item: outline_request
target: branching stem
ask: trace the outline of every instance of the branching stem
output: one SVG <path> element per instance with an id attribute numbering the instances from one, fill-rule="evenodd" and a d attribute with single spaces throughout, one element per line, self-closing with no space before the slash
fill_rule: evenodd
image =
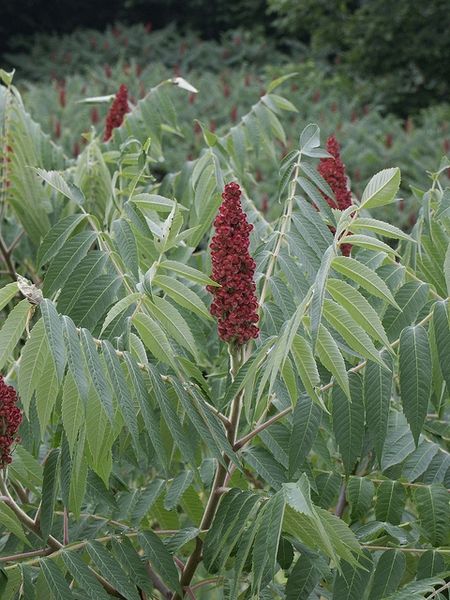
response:
<path id="1" fill-rule="evenodd" d="M 287 415 L 294 409 L 290 406 L 274 415 L 266 421 L 260 424 L 247 434 L 241 438 L 237 440 L 233 447 L 234 451 L 238 451 L 262 431 Z M 349 370 L 348 373 L 356 373 L 362 370 L 366 366 L 368 361 L 365 360 Z M 334 386 L 335 382 L 334 379 L 327 384 L 319 388 L 317 392 L 322 393 L 330 389 Z M 433 312 L 431 312 L 423 318 L 417 325 L 425 325 L 432 317 Z M 401 339 L 398 339 L 390 344 L 390 348 L 393 349 L 399 345 Z"/>
<path id="2" fill-rule="evenodd" d="M 209 529 L 215 516 L 222 493 L 221 492 L 227 477 L 230 461 L 229 457 L 223 455 L 223 463 L 218 464 L 214 480 L 210 494 L 200 526 L 200 530 Z M 190 584 L 202 557 L 202 551 L 203 543 L 200 537 L 197 537 L 195 548 L 187 561 L 180 579 L 182 590 L 184 595 L 186 589 Z M 234 399 L 231 406 L 229 420 L 230 424 L 227 431 L 227 436 L 231 446 L 235 443 L 239 422 L 242 399 L 242 390 Z M 229 347 L 230 355 L 230 373 L 233 381 L 242 363 L 246 348 L 235 346 Z M 181 600 L 180 594 L 175 593 L 172 600 Z"/>

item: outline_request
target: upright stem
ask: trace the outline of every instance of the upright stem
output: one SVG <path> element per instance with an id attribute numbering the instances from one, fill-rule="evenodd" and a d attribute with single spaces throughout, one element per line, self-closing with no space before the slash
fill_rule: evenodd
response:
<path id="1" fill-rule="evenodd" d="M 218 464 L 214 480 L 210 494 L 200 526 L 200 530 L 207 530 L 211 525 L 217 510 L 221 495 L 221 488 L 223 488 L 227 476 L 230 459 L 224 454 L 223 459 L 224 464 Z M 188 587 L 202 558 L 202 549 L 203 543 L 200 537 L 197 537 L 195 549 L 187 561 L 182 573 L 180 581 L 182 589 L 182 597 L 178 593 L 174 593 L 173 600 L 180 600 L 185 593 L 185 588 Z M 236 440 L 240 416 L 242 395 L 242 390 L 234 399 L 230 407 L 229 426 L 227 432 L 228 440 L 232 448 Z M 230 374 L 233 381 L 241 365 L 245 351 L 243 347 L 237 346 L 229 346 L 230 360 Z"/>
<path id="2" fill-rule="evenodd" d="M 298 177 L 300 169 L 301 154 L 300 152 L 293 172 L 293 177 L 290 183 L 290 188 L 285 210 L 280 220 L 281 222 L 280 230 L 274 250 L 268 265 L 263 286 L 261 292 L 259 303 L 260 307 L 263 306 L 268 289 L 268 284 L 276 264 L 283 240 L 286 234 L 291 219 Z"/>
<path id="3" fill-rule="evenodd" d="M 335 515 L 341 519 L 344 512 L 347 505 L 346 496 L 346 483 L 342 482 L 338 500 L 335 510 Z"/>

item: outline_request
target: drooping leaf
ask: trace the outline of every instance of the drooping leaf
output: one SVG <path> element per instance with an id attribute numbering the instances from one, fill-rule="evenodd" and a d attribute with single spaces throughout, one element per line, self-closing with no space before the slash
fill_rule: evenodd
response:
<path id="1" fill-rule="evenodd" d="M 138 313 L 133 318 L 133 323 L 137 330 L 145 345 L 155 358 L 170 365 L 173 365 L 173 351 L 167 338 L 164 332 L 156 321 L 147 315 L 142 313 Z"/>
<path id="2" fill-rule="evenodd" d="M 357 565 L 352 565 L 344 561 L 341 566 L 341 572 L 336 575 L 333 588 L 333 600 L 359 600 L 362 596 L 368 584 L 373 566 L 373 559 L 367 550 L 357 558 Z"/>
<path id="3" fill-rule="evenodd" d="M 84 231 L 68 239 L 51 261 L 46 272 L 43 287 L 43 291 L 46 296 L 51 296 L 65 285 L 67 281 L 76 268 L 86 255 L 89 249 L 93 244 L 97 237 L 97 233 L 93 231 Z"/>
<path id="4" fill-rule="evenodd" d="M 333 337 L 325 326 L 321 324 L 318 335 L 316 346 L 316 352 L 322 365 L 333 374 L 337 382 L 349 398 L 350 395 L 348 375 L 344 360 L 337 344 Z"/>
<path id="5" fill-rule="evenodd" d="M 386 480 L 379 485 L 377 491 L 377 500 L 375 508 L 375 512 L 377 520 L 384 521 L 397 525 L 401 522 L 406 499 L 405 489 L 401 483 L 397 481 Z"/>
<path id="6" fill-rule="evenodd" d="M 173 592 L 181 592 L 180 584 L 176 567 L 172 557 L 162 542 L 156 534 L 151 531 L 144 531 L 139 536 L 142 545 L 146 556 L 156 571 Z"/>
<path id="7" fill-rule="evenodd" d="M 145 559 L 140 556 L 135 549 L 130 539 L 123 535 L 120 540 L 120 541 L 114 538 L 111 541 L 112 551 L 114 555 L 126 571 L 129 577 L 140 589 L 151 595 L 153 587 L 149 578 L 145 563 Z"/>
<path id="8" fill-rule="evenodd" d="M 41 318 L 33 328 L 29 337 L 22 350 L 21 359 L 18 377 L 18 390 L 25 413 L 28 417 L 30 404 L 35 390 L 42 374 L 42 369 L 41 367 L 43 359 L 48 354 L 48 342 L 45 334 L 43 321 Z"/>
<path id="9" fill-rule="evenodd" d="M 398 587 L 402 579 L 406 564 L 404 553 L 398 550 L 388 550 L 381 555 L 376 567 L 375 571 L 369 600 L 380 600 L 395 591 Z"/>
<path id="10" fill-rule="evenodd" d="M 41 244 L 38 253 L 37 262 L 40 267 L 50 261 L 58 252 L 63 246 L 67 240 L 80 223 L 87 217 L 83 214 L 74 214 L 63 218 L 48 232 Z"/>
<path id="11" fill-rule="evenodd" d="M 279 492 L 272 496 L 261 510 L 258 516 L 259 525 L 255 538 L 253 553 L 252 571 L 253 579 L 252 587 L 257 593 L 268 584 L 276 573 L 276 560 L 284 513 L 285 503 L 284 494 L 281 489 Z"/>
<path id="12" fill-rule="evenodd" d="M 49 299 L 43 299 L 40 305 L 41 312 L 44 323 L 44 326 L 48 340 L 50 352 L 54 362 L 59 381 L 61 382 L 66 364 L 66 357 L 65 346 L 63 336 L 63 330 L 61 318 L 58 314 L 54 305 Z"/>
<path id="13" fill-rule="evenodd" d="M 422 427 L 425 419 L 431 392 L 432 378 L 432 369 L 430 349 L 427 331 L 423 326 L 406 327 L 402 332 L 400 337 L 399 358 L 399 371 L 401 396 L 404 413 L 410 425 L 414 440 L 417 446 Z"/>
<path id="14" fill-rule="evenodd" d="M 311 399 L 319 405 L 324 407 L 323 402 L 317 392 L 317 389 L 320 385 L 320 378 L 311 348 L 309 344 L 305 338 L 299 335 L 296 335 L 293 340 L 291 350 L 298 373 L 305 388 Z"/>
<path id="15" fill-rule="evenodd" d="M 423 533 L 427 539 L 429 539 L 433 546 L 438 546 L 444 543 L 447 538 L 449 531 L 449 512 L 448 495 L 447 491 L 442 484 L 433 484 L 429 486 L 417 488 L 414 496 Z"/>
<path id="16" fill-rule="evenodd" d="M 447 386 L 447 390 L 450 390 L 450 362 L 448 358 L 450 355 L 450 321 L 449 304 L 442 302 L 435 302 L 433 314 L 433 324 L 436 342 L 439 363 L 442 374 Z"/>
<path id="17" fill-rule="evenodd" d="M 14 298 L 18 291 L 18 287 L 17 282 L 13 282 L 6 285 L 0 289 L 0 311 Z"/>
<path id="18" fill-rule="evenodd" d="M 380 319 L 376 312 L 360 292 L 344 281 L 335 279 L 329 279 L 327 283 L 327 288 L 333 299 L 347 310 L 358 324 L 374 339 L 379 341 L 388 347 L 389 341 Z"/>
<path id="19" fill-rule="evenodd" d="M 9 314 L 0 331 L 0 369 L 2 369 L 10 358 L 25 329 L 28 319 L 32 309 L 30 303 L 25 299 L 18 303 Z"/>
<path id="20" fill-rule="evenodd" d="M 393 369 L 392 360 L 386 353 L 383 357 L 384 362 L 390 367 L 390 371 L 383 368 L 378 364 L 369 360 L 364 370 L 363 394 L 366 413 L 366 417 L 368 429 L 373 439 L 376 456 L 380 462 L 387 431 L 389 408 L 392 390 L 393 376 Z"/>
<path id="21" fill-rule="evenodd" d="M 56 499 L 56 495 L 58 490 L 58 475 L 60 455 L 60 449 L 52 449 L 45 460 L 43 475 L 42 498 L 40 524 L 40 529 L 44 540 L 46 540 L 52 528 L 54 516 L 54 507 Z"/>
<path id="22" fill-rule="evenodd" d="M 83 400 L 80 396 L 79 392 L 71 372 L 69 370 L 64 381 L 61 410 L 62 414 L 62 421 L 71 453 L 72 453 L 77 439 L 79 430 L 83 422 L 85 413 Z"/>
<path id="23" fill-rule="evenodd" d="M 139 595 L 136 588 L 118 563 L 100 542 L 94 540 L 87 544 L 86 549 L 93 562 L 97 565 L 101 573 L 115 589 L 119 592 L 128 600 L 139 600 Z"/>
<path id="24" fill-rule="evenodd" d="M 11 533 L 17 537 L 20 540 L 27 545 L 30 545 L 26 537 L 21 523 L 16 515 L 12 509 L 8 505 L 1 501 L 0 506 L 0 522 L 4 527 L 6 531 Z"/>
<path id="25" fill-rule="evenodd" d="M 153 280 L 153 285 L 160 287 L 170 297 L 176 302 L 185 308 L 206 319 L 211 320 L 212 318 L 207 308 L 201 299 L 193 290 L 174 278 L 163 275 L 156 275 Z"/>
<path id="26" fill-rule="evenodd" d="M 318 271 L 314 285 L 314 292 L 312 300 L 310 313 L 311 315 L 311 334 L 314 348 L 316 343 L 323 312 L 323 306 L 327 282 L 333 259 L 336 257 L 336 251 L 334 246 L 330 246 L 326 251 L 322 259 L 320 267 Z"/>
<path id="27" fill-rule="evenodd" d="M 338 387 L 334 387 L 332 393 L 332 414 L 333 430 L 338 444 L 344 467 L 347 473 L 351 473 L 355 463 L 361 452 L 364 434 L 364 427 L 365 413 L 362 392 L 362 382 L 361 377 L 357 374 L 351 374 L 350 379 L 351 402 L 346 396 L 344 392 Z"/>
<path id="28" fill-rule="evenodd" d="M 347 498 L 351 505 L 351 514 L 352 520 L 358 520 L 366 514 L 372 503 L 375 489 L 372 481 L 365 477 L 352 476 L 349 479 L 347 486 Z"/>
<path id="29" fill-rule="evenodd" d="M 351 348 L 366 358 L 374 361 L 387 369 L 382 360 L 379 352 L 369 337 L 361 327 L 356 322 L 347 310 L 332 300 L 325 299 L 324 304 L 324 316 L 326 320 L 344 339 Z"/>
<path id="30" fill-rule="evenodd" d="M 382 470 L 384 471 L 391 467 L 400 463 L 414 450 L 414 440 L 407 422 L 403 414 L 393 410 L 389 414 L 387 432 L 383 448 L 381 463 Z"/>
<path id="31" fill-rule="evenodd" d="M 86 564 L 76 552 L 68 551 L 63 550 L 61 554 L 62 559 L 66 567 L 77 583 L 88 596 L 91 600 L 107 600 L 109 596 Z"/>
<path id="32" fill-rule="evenodd" d="M 139 442 L 139 434 L 135 403 L 133 401 L 127 384 L 122 366 L 113 347 L 109 341 L 102 341 L 103 353 L 107 367 L 108 375 L 115 395 L 117 399 L 119 408 L 123 416 L 127 428 L 130 432 L 136 454 L 138 456 L 140 451 Z"/>
<path id="33" fill-rule="evenodd" d="M 112 423 L 114 418 L 113 410 L 113 405 L 111 389 L 107 381 L 104 368 L 101 361 L 93 338 L 89 330 L 83 328 L 80 332 L 81 342 L 91 381 L 101 403 L 110 422 Z"/>
<path id="34" fill-rule="evenodd" d="M 429 550 L 421 554 L 417 566 L 417 579 L 423 579 L 434 576 L 440 573 L 444 572 L 445 568 L 444 560 L 442 556 L 438 551 L 434 550 Z"/>
<path id="35" fill-rule="evenodd" d="M 50 559 L 41 559 L 39 563 L 46 582 L 55 600 L 74 600 L 74 596 L 63 574 L 53 561 Z"/>
<path id="36" fill-rule="evenodd" d="M 259 475 L 276 490 L 280 488 L 282 483 L 286 480 L 286 474 L 283 468 L 273 457 L 268 451 L 261 447 L 252 447 L 244 450 L 243 455 L 244 459 L 256 472 Z"/>
<path id="37" fill-rule="evenodd" d="M 371 294 L 382 299 L 397 308 L 399 308 L 392 294 L 386 284 L 372 269 L 355 259 L 350 257 L 343 256 L 339 256 L 334 258 L 331 265 L 333 269 L 360 285 Z"/>
<path id="38" fill-rule="evenodd" d="M 314 561 L 311 560 L 306 554 L 302 554 L 297 561 L 289 576 L 286 587 L 286 600 L 307 600 L 322 577 L 321 571 L 317 567 Z"/>
<path id="39" fill-rule="evenodd" d="M 164 502 L 164 508 L 167 510 L 172 510 L 176 508 L 179 503 L 181 498 L 191 483 L 193 479 L 193 472 L 189 470 L 186 470 L 174 478 L 166 494 Z"/>
<path id="40" fill-rule="evenodd" d="M 320 425 L 321 412 L 318 406 L 305 394 L 299 398 L 293 412 L 293 425 L 289 445 L 289 471 L 290 475 L 294 475 L 299 467 L 303 464 L 312 446 Z"/>

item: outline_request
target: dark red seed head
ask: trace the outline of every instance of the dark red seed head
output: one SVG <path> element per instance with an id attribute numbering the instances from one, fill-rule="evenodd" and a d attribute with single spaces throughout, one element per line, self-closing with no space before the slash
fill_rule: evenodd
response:
<path id="1" fill-rule="evenodd" d="M 214 222 L 215 232 L 210 245 L 212 266 L 212 277 L 221 287 L 207 286 L 208 291 L 214 296 L 210 311 L 218 320 L 218 334 L 223 341 L 240 345 L 244 344 L 259 335 L 258 320 L 258 302 L 255 294 L 256 288 L 254 277 L 256 264 L 249 252 L 249 235 L 253 227 L 248 221 L 241 205 L 241 191 L 239 185 L 235 182 L 226 185 L 222 197 L 223 201 L 220 207 L 219 212 Z"/>

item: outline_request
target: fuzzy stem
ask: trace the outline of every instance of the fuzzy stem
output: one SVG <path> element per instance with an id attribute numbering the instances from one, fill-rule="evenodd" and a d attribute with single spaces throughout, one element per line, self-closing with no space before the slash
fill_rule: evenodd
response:
<path id="1" fill-rule="evenodd" d="M 19 560 L 26 559 L 34 557 L 47 556 L 53 552 L 52 548 L 48 547 L 49 548 L 35 550 L 3 557 L 0 557 L 0 563 L 11 562 L 15 562 Z"/>
<path id="2" fill-rule="evenodd" d="M 335 516 L 342 518 L 342 516 L 344 512 L 347 505 L 346 494 L 346 483 L 342 482 L 338 500 L 335 510 Z"/>
<path id="3" fill-rule="evenodd" d="M 147 572 L 152 582 L 154 587 L 160 592 L 163 598 L 170 600 L 172 594 L 170 590 L 163 582 L 153 569 L 148 563 L 147 565 Z"/>

